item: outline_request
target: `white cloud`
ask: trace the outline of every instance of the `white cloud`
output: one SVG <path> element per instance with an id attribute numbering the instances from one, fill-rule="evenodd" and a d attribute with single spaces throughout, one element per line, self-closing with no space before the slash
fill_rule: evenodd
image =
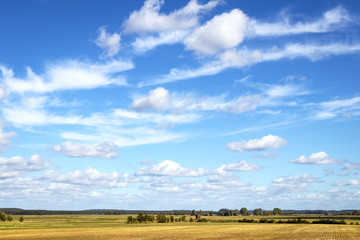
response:
<path id="1" fill-rule="evenodd" d="M 304 57 L 309 59 L 312 61 L 317 61 L 326 57 L 333 55 L 339 55 L 352 54 L 356 53 L 360 51 L 360 45 L 358 44 L 351 45 L 340 43 L 336 43 L 324 45 L 310 44 L 303 44 L 295 43 L 293 44 L 287 44 L 283 49 L 275 47 L 271 50 L 262 52 L 263 57 L 263 61 L 277 61 L 281 59 L 287 58 L 292 59 L 300 57 Z"/>
<path id="2" fill-rule="evenodd" d="M 1 83 L 0 86 L 0 102 L 5 99 L 6 95 L 6 92 L 3 85 Z"/>
<path id="3" fill-rule="evenodd" d="M 131 107 L 135 109 L 136 110 L 144 110 L 148 108 L 152 108 L 158 111 L 161 111 L 168 110 L 170 106 L 170 95 L 168 90 L 161 87 L 159 87 L 155 89 L 151 91 L 150 91 L 148 96 L 143 98 L 135 99 L 131 105 Z"/>
<path id="4" fill-rule="evenodd" d="M 309 183 L 313 183 L 318 182 L 318 178 L 316 177 L 312 177 L 306 174 L 302 175 L 291 176 L 286 178 L 281 177 L 276 179 L 272 181 L 271 186 L 271 187 L 275 188 L 275 192 L 278 193 L 290 193 L 304 191 L 308 187 Z"/>
<path id="5" fill-rule="evenodd" d="M 278 157 L 280 154 L 276 152 L 262 152 L 261 154 L 256 154 L 251 156 L 254 158 L 270 158 L 272 159 Z"/>
<path id="6" fill-rule="evenodd" d="M 111 34 L 106 31 L 105 27 L 100 27 L 98 30 L 99 35 L 98 36 L 95 41 L 95 44 L 101 48 L 104 49 L 103 55 L 101 56 L 108 57 L 112 57 L 118 53 L 120 49 L 120 42 L 121 38 L 119 34 L 115 33 Z"/>
<path id="7" fill-rule="evenodd" d="M 276 136 L 270 134 L 270 135 L 265 136 L 260 139 L 252 139 L 247 141 L 233 142 L 227 144 L 227 148 L 230 150 L 243 152 L 241 151 L 259 151 L 266 150 L 272 148 L 277 148 L 283 146 L 287 144 L 286 140 L 280 137 Z"/>
<path id="8" fill-rule="evenodd" d="M 19 156 L 15 156 L 10 158 L 0 157 L 0 179 L 16 177 L 27 174 L 29 172 L 35 171 L 39 171 L 47 168 L 51 166 L 51 162 L 43 158 L 38 155 L 32 155 L 29 160 L 23 157 Z"/>
<path id="9" fill-rule="evenodd" d="M 48 65 L 44 74 L 42 75 L 38 75 L 33 72 L 31 68 L 27 67 L 27 76 L 23 79 L 16 78 L 12 70 L 0 65 L 0 69 L 2 73 L 2 78 L 0 78 L 3 81 L 6 88 L 9 93 L 24 93 L 28 92 L 37 93 L 46 93 L 61 90 L 91 89 L 103 86 L 107 86 L 112 84 L 119 85 L 126 85 L 126 82 L 124 78 L 119 76 L 111 77 L 115 74 L 134 68 L 134 66 L 131 62 L 127 62 L 119 60 L 113 60 L 109 61 L 104 64 L 94 63 L 86 63 L 72 60 L 50 65 Z"/>
<path id="10" fill-rule="evenodd" d="M 254 164 L 250 164 L 245 161 L 241 161 L 234 163 L 230 164 L 226 164 L 222 165 L 219 169 L 223 169 L 225 171 L 244 172 L 242 171 L 260 171 L 262 168 Z"/>
<path id="11" fill-rule="evenodd" d="M 295 96 L 304 95 L 308 93 L 307 91 L 303 90 L 303 86 L 301 85 L 288 84 L 284 85 L 275 85 L 267 86 L 269 87 L 265 90 L 265 94 L 272 98 L 279 98 L 291 96 Z"/>
<path id="12" fill-rule="evenodd" d="M 231 113 L 238 114 L 256 109 L 258 102 L 260 98 L 260 95 L 253 95 L 241 96 L 231 101 L 225 101 L 225 95 L 223 95 L 212 97 L 205 96 L 203 97 L 198 97 L 193 94 L 187 94 L 171 93 L 166 89 L 159 86 L 158 88 L 151 90 L 147 96 L 134 99 L 131 105 L 133 109 L 138 111 L 142 111 L 146 109 L 153 109 L 157 111 L 164 111 L 169 110 L 177 113 L 185 111 L 212 111 L 227 112 Z"/>
<path id="13" fill-rule="evenodd" d="M 230 180 L 235 180 L 237 177 L 231 172 L 240 172 L 255 171 L 259 171 L 263 168 L 254 164 L 250 164 L 245 161 L 239 161 L 239 162 L 228 164 L 224 164 L 217 168 L 209 172 L 207 180 L 209 182 L 222 182 Z"/>
<path id="14" fill-rule="evenodd" d="M 148 82 L 142 82 L 137 85 L 140 87 L 161 84 L 199 77 L 204 76 L 214 75 L 219 73 L 228 68 L 240 68 L 254 64 L 262 61 L 262 53 L 257 50 L 251 51 L 245 50 L 236 50 L 232 49 L 224 52 L 217 56 L 215 60 L 207 62 L 198 68 L 192 69 L 179 69 L 175 68 L 171 69 L 169 73 L 152 81 Z"/>
<path id="15" fill-rule="evenodd" d="M 85 185 L 96 188 L 101 187 L 112 188 L 121 187 L 125 187 L 133 180 L 129 174 L 120 174 L 119 172 L 103 173 L 100 172 L 96 169 L 89 167 L 83 171 L 77 170 L 64 174 L 51 170 L 43 174 L 41 180 L 50 182 L 70 184 L 73 185 Z"/>
<path id="16" fill-rule="evenodd" d="M 138 33 L 161 32 L 165 32 L 177 30 L 183 30 L 187 29 L 192 28 L 198 25 L 198 13 L 202 11 L 207 11 L 212 9 L 220 2 L 216 0 L 210 1 L 203 5 L 198 4 L 196 0 L 191 0 L 184 8 L 174 11 L 167 15 L 159 12 L 161 7 L 165 2 L 162 0 L 146 0 L 144 4 L 140 10 L 132 12 L 129 17 L 124 23 L 124 33 Z"/>
<path id="17" fill-rule="evenodd" d="M 281 21 L 272 23 L 261 22 L 254 19 L 250 20 L 249 27 L 252 31 L 253 37 L 262 36 L 274 36 L 289 35 L 309 33 L 321 33 L 333 31 L 341 28 L 353 20 L 347 11 L 343 7 L 339 6 L 337 7 L 325 12 L 321 18 L 311 22 L 303 22 L 291 23 L 290 19 L 286 18 Z"/>
<path id="18" fill-rule="evenodd" d="M 358 163 L 345 163 L 343 167 L 342 166 L 341 170 L 350 170 L 348 171 L 360 169 L 360 164 Z"/>
<path id="19" fill-rule="evenodd" d="M 239 50 L 231 49 L 215 56 L 215 60 L 206 62 L 201 66 L 195 69 L 187 68 L 181 69 L 175 68 L 171 69 L 169 73 L 160 77 L 159 77 L 152 81 L 139 83 L 137 87 L 162 84 L 200 77 L 203 76 L 215 75 L 229 68 L 241 68 L 265 61 L 277 61 L 283 59 L 293 59 L 303 57 L 310 59 L 312 61 L 317 61 L 333 55 L 339 55 L 354 54 L 360 52 L 360 45 L 358 44 L 348 45 L 350 44 L 337 43 L 325 45 L 315 44 L 308 44 L 297 43 L 293 44 L 288 44 L 282 49 L 274 46 L 271 50 L 262 50 L 260 49 L 252 50 L 243 49 Z"/>
<path id="20" fill-rule="evenodd" d="M 333 184 L 335 186 L 360 186 L 360 180 L 356 179 L 352 179 L 350 180 L 346 181 L 348 182 L 340 182 L 338 181 Z"/>
<path id="21" fill-rule="evenodd" d="M 289 161 L 290 163 L 305 164 L 324 165 L 329 164 L 333 164 L 337 162 L 329 155 L 326 152 L 322 151 L 323 152 L 314 153 L 307 157 L 303 155 L 296 159 L 294 159 Z"/>
<path id="22" fill-rule="evenodd" d="M 3 129 L 1 121 L 0 122 L 0 153 L 5 152 L 9 145 L 10 145 L 11 141 L 10 139 L 13 137 L 17 136 L 17 133 L 15 132 L 3 132 Z"/>
<path id="23" fill-rule="evenodd" d="M 323 102 L 319 103 L 320 104 L 315 104 L 318 109 L 315 114 L 314 118 L 317 119 L 328 119 L 333 118 L 340 115 L 350 117 L 354 115 L 359 115 L 358 111 L 360 110 L 360 97 L 352 97 L 354 98 L 346 99 L 341 99 Z"/>
<path id="24" fill-rule="evenodd" d="M 83 144 L 79 143 L 71 142 L 68 141 L 54 146 L 53 150 L 67 156 L 74 157 L 99 157 L 104 159 L 107 158 L 113 158 L 117 157 L 118 153 L 118 147 L 112 143 L 104 142 L 97 144 Z"/>
<path id="25" fill-rule="evenodd" d="M 195 177 L 202 176 L 206 174 L 205 170 L 201 168 L 197 170 L 182 167 L 179 163 L 170 160 L 166 160 L 158 164 L 150 164 L 149 166 L 143 167 L 137 170 L 136 173 L 137 176 L 142 176 L 146 175 L 155 176 L 162 176 L 183 177 Z"/>
<path id="26" fill-rule="evenodd" d="M 184 42 L 186 49 L 190 50 L 194 50 L 198 53 L 205 54 L 214 54 L 221 50 L 227 49 L 235 47 L 243 41 L 245 33 L 247 29 L 247 24 L 248 18 L 242 11 L 234 8 L 231 12 L 218 15 L 197 29 L 186 38 Z"/>
<path id="27" fill-rule="evenodd" d="M 136 40 L 132 44 L 133 47 L 136 52 L 140 53 L 148 51 L 160 45 L 170 44 L 174 44 L 180 42 L 182 42 L 189 33 L 188 31 L 180 30 L 176 31 L 166 32 L 159 33 L 157 36 L 153 36 L 137 37 Z"/>

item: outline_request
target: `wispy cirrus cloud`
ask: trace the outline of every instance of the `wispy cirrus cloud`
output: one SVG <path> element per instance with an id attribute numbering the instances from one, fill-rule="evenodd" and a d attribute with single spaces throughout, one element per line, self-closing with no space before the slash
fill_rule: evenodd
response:
<path id="1" fill-rule="evenodd" d="M 225 99 L 225 95 L 215 96 L 214 97 L 206 96 L 199 97 L 194 94 L 188 93 L 183 94 L 179 93 L 171 93 L 166 89 L 159 86 L 158 88 L 151 90 L 147 96 L 135 98 L 130 106 L 137 111 L 143 111 L 147 109 L 153 109 L 157 111 L 170 111 L 174 112 L 195 111 L 210 111 L 227 112 L 235 114 L 238 114 L 256 109 L 260 96 L 261 95 L 251 95 L 241 96 L 233 100 L 227 101 Z"/>
<path id="2" fill-rule="evenodd" d="M 319 18 L 312 21 L 302 21 L 291 23 L 291 18 L 285 15 L 281 21 L 275 22 L 265 22 L 259 21 L 255 19 L 251 19 L 249 23 L 250 27 L 250 31 L 253 35 L 254 38 L 258 36 L 263 37 L 269 36 L 270 37 L 286 35 L 292 35 L 308 33 L 320 33 L 329 32 L 340 29 L 346 25 L 354 21 L 354 19 L 343 6 L 338 6 L 325 12 L 324 12 L 323 16 Z"/>
<path id="3" fill-rule="evenodd" d="M 316 108 L 314 116 L 315 121 L 316 120 L 329 119 L 339 116 L 347 116 L 345 117 L 359 116 L 360 114 L 360 97 L 356 96 L 356 97 L 345 99 L 330 100 L 330 101 L 321 102 L 317 104 L 312 104 Z"/>
<path id="4" fill-rule="evenodd" d="M 141 82 L 137 85 L 140 87 L 155 85 L 191 79 L 204 76 L 215 75 L 227 69 L 234 68 L 242 68 L 263 62 L 274 61 L 278 61 L 284 59 L 289 59 L 306 58 L 312 61 L 319 61 L 330 56 L 356 54 L 356 53 L 360 52 L 360 44 L 351 44 L 341 43 L 323 44 L 294 43 L 290 44 L 287 44 L 283 47 L 274 47 L 270 49 L 257 49 L 253 50 L 247 49 L 234 49 L 228 50 L 220 54 L 216 55 L 214 60 L 205 61 L 199 68 L 185 68 L 181 69 L 175 68 L 171 69 L 169 73 L 159 77 L 155 77 L 154 80 L 146 82 Z"/>
<path id="5" fill-rule="evenodd" d="M 111 60 L 105 63 L 88 63 L 71 60 L 52 64 L 47 66 L 45 73 L 39 75 L 33 72 L 31 68 L 27 67 L 27 73 L 25 78 L 16 78 L 13 70 L 0 65 L 0 69 L 2 73 L 2 77 L 0 78 L 3 82 L 5 88 L 8 93 L 18 93 L 22 94 L 30 92 L 40 94 L 56 91 L 67 90 L 90 89 L 106 86 L 113 84 L 122 86 L 127 84 L 124 77 L 114 75 L 134 68 L 133 63 L 127 61 L 115 60 Z"/>
<path id="6" fill-rule="evenodd" d="M 201 12 L 207 11 L 212 9 L 220 2 L 217 0 L 213 0 L 203 5 L 199 4 L 196 0 L 191 0 L 187 5 L 180 9 L 174 11 L 168 14 L 160 13 L 161 6 L 164 4 L 164 1 L 158 0 L 146 0 L 144 4 L 140 10 L 132 12 L 127 20 L 123 24 L 125 33 L 138 33 L 161 32 L 169 32 L 174 30 L 182 30 L 192 28 L 198 25 L 199 18 L 198 15 Z"/>

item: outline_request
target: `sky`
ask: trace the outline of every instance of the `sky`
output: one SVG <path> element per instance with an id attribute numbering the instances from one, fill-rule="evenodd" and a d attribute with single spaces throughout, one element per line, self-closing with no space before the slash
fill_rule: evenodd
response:
<path id="1" fill-rule="evenodd" d="M 359 209 L 360 199 L 360 82 L 360 2 L 356 0 L 296 1 L 168 0 L 105 1 L 35 0 L 1 0 L 0 8 L 0 207 L 14 207 L 28 209 L 69 210 L 98 209 L 135 209 L 158 210 L 185 209 L 209 210 L 249 208 L 316 209 L 330 210 Z"/>

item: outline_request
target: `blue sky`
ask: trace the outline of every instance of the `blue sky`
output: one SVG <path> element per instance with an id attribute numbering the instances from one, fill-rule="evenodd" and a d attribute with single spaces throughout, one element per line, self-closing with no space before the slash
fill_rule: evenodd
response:
<path id="1" fill-rule="evenodd" d="M 227 1 L 216 0 L 166 1 L 154 0 L 125 2 L 121 1 L 0 1 L 0 190 L 1 207 L 17 207 L 31 209 L 188 209 L 217 210 L 221 208 L 306 209 L 357 209 L 360 202 L 359 158 L 360 74 L 360 5 L 358 1 Z"/>

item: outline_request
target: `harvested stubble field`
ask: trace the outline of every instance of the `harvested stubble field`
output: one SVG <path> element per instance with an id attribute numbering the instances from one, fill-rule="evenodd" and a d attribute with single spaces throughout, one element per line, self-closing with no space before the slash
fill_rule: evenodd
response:
<path id="1" fill-rule="evenodd" d="M 349 239 L 356 240 L 360 239 L 360 225 L 327 225 L 319 224 L 315 225 L 309 224 L 266 224 L 254 223 L 250 224 L 246 223 L 225 223 L 215 222 L 201 223 L 191 222 L 171 223 L 161 224 L 157 223 L 135 224 L 125 224 L 126 216 L 119 216 L 77 215 L 75 216 L 25 216 L 25 222 L 21 223 L 17 221 L 6 223 L 0 223 L 0 239 L 14 239 L 33 240 L 76 239 L 78 240 L 113 239 L 218 239 L 290 239 L 294 240 L 301 239 Z"/>

